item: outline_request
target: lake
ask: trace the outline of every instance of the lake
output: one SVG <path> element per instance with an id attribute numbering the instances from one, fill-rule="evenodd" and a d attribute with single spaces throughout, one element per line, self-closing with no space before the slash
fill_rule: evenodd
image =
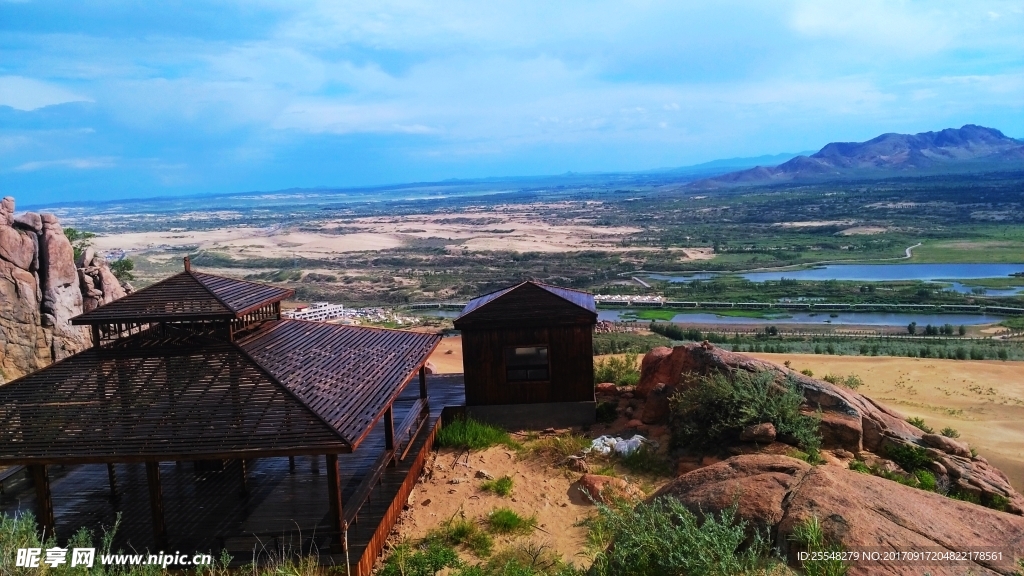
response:
<path id="1" fill-rule="evenodd" d="M 928 324 L 936 325 L 951 324 L 955 326 L 998 323 L 1006 317 L 982 314 L 950 314 L 859 312 L 838 312 L 834 318 L 827 312 L 823 313 L 799 312 L 785 313 L 785 318 L 756 318 L 721 316 L 711 313 L 682 313 L 672 317 L 672 322 L 683 324 L 726 325 L 755 325 L 812 324 L 892 326 L 905 326 L 915 321 L 922 328 Z M 632 311 L 628 309 L 616 309 L 612 310 L 599 310 L 599 320 L 611 321 L 634 320 L 625 315 Z"/>
<path id="2" fill-rule="evenodd" d="M 752 282 L 775 281 L 785 278 L 789 279 L 815 281 L 837 280 L 854 281 L 894 281 L 917 280 L 931 282 L 1009 277 L 1012 273 L 1024 272 L 1024 264 L 981 264 L 977 263 L 955 264 L 833 264 L 807 269 L 779 270 L 734 273 Z M 651 279 L 673 282 L 688 282 L 715 278 L 723 273 L 697 273 L 676 275 L 646 274 Z M 1024 288 L 1017 287 L 1010 289 L 988 289 L 986 295 L 1011 295 L 1024 292 Z M 954 281 L 951 289 L 970 294 L 971 288 Z"/>

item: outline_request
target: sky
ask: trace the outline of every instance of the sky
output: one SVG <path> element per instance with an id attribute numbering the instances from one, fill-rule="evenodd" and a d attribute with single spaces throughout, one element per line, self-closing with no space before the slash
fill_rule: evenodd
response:
<path id="1" fill-rule="evenodd" d="M 886 132 L 920 132 L 975 123 L 1024 138 L 1024 1 L 905 1 L 755 0 L 703 2 L 669 1 L 398 0 L 301 2 L 297 0 L 122 2 L 85 0 L 66 2 L 0 0 L 0 195 L 14 195 L 20 204 L 322 187 L 347 187 L 462 178 L 643 170 L 689 165 L 717 159 L 818 149 L 829 141 L 862 141 Z"/>

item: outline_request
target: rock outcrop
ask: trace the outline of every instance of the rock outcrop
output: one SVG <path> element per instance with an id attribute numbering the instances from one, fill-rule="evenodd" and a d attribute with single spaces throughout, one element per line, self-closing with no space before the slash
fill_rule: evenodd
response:
<path id="1" fill-rule="evenodd" d="M 958 441 L 924 432 L 908 423 L 902 415 L 854 391 L 815 379 L 781 366 L 717 348 L 709 343 L 678 346 L 669 352 L 665 350 L 651 351 L 642 366 L 652 368 L 643 372 L 636 391 L 648 391 L 642 419 L 647 424 L 663 423 L 668 415 L 668 398 L 677 391 L 697 383 L 695 376 L 718 372 L 770 372 L 780 385 L 788 379 L 799 387 L 804 397 L 804 411 L 821 414 L 820 432 L 823 448 L 848 451 L 855 454 L 870 453 L 883 456 L 900 447 L 912 447 L 926 451 L 937 466 L 932 469 L 939 477 L 939 481 L 955 487 L 961 492 L 975 495 L 985 502 L 1006 499 L 1006 510 L 1024 516 L 1024 497 L 1011 486 L 1005 474 L 980 457 L 972 456 L 969 447 Z M 654 366 L 668 366 L 662 370 Z"/>
<path id="2" fill-rule="evenodd" d="M 933 574 L 1014 574 L 1012 556 L 1024 556 L 1024 518 L 906 486 L 878 477 L 852 471 L 836 465 L 813 466 L 788 456 L 763 454 L 738 456 L 683 474 L 656 492 L 651 498 L 674 497 L 697 514 L 717 513 L 735 505 L 738 517 L 747 521 L 749 527 L 769 536 L 792 563 L 796 564 L 798 547 L 791 538 L 796 527 L 815 517 L 821 525 L 826 541 L 841 543 L 846 551 L 1001 550 L 1005 558 L 1001 561 L 978 559 L 957 564 L 926 565 L 910 562 L 850 562 L 850 575 L 870 574 L 919 575 L 927 571 Z"/>
<path id="3" fill-rule="evenodd" d="M 0 384 L 38 369 L 75 353 L 90 345 L 92 339 L 85 328 L 70 325 L 70 319 L 86 310 L 84 302 L 91 298 L 99 305 L 123 296 L 125 292 L 104 261 L 96 257 L 82 270 L 76 268 L 73 247 L 65 235 L 58 219 L 53 215 L 28 212 L 16 216 L 14 199 L 6 196 L 0 203 L 0 346 Z M 92 292 L 83 290 L 82 273 L 101 279 Z"/>

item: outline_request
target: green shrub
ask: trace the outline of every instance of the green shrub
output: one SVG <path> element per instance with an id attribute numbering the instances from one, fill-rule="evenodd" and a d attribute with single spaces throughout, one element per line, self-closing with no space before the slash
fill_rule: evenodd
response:
<path id="1" fill-rule="evenodd" d="M 933 473 L 926 469 L 921 468 L 914 471 L 914 475 L 919 483 L 918 487 L 923 490 L 934 492 L 937 488 L 937 481 Z"/>
<path id="2" fill-rule="evenodd" d="M 635 508 L 598 505 L 600 521 L 595 523 L 614 544 L 597 553 L 591 573 L 598 576 L 703 575 L 727 575 L 748 573 L 778 562 L 770 556 L 770 546 L 765 536 L 756 531 L 748 537 L 746 521 L 736 518 L 734 507 L 717 514 L 705 514 L 702 520 L 674 498 L 660 498 L 651 503 L 640 503 Z"/>
<path id="3" fill-rule="evenodd" d="M 638 355 L 635 353 L 629 353 L 622 357 L 611 357 L 595 361 L 594 368 L 594 375 L 595 383 L 612 382 L 621 386 L 634 386 L 639 382 L 640 372 L 637 366 Z"/>
<path id="4" fill-rule="evenodd" d="M 624 353 L 634 353 L 645 354 L 655 347 L 662 346 L 671 346 L 672 341 L 662 335 L 652 334 L 643 335 L 630 333 L 602 333 L 593 335 L 593 355 L 619 354 Z"/>
<path id="5" fill-rule="evenodd" d="M 621 458 L 621 462 L 624 467 L 631 472 L 665 476 L 671 475 L 673 471 L 670 462 L 664 457 L 658 454 L 654 449 L 647 446 L 641 446 L 641 448 Z"/>
<path id="6" fill-rule="evenodd" d="M 601 423 L 609 423 L 614 422 L 617 417 L 617 404 L 613 402 L 599 402 L 596 407 L 596 420 Z"/>
<path id="7" fill-rule="evenodd" d="M 421 546 L 415 547 L 407 543 L 401 544 L 393 549 L 379 574 L 381 576 L 433 576 L 443 568 L 456 568 L 462 565 L 457 553 L 452 547 L 438 540 L 427 539 Z"/>
<path id="8" fill-rule="evenodd" d="M 814 373 L 811 369 L 804 369 L 800 371 L 800 373 L 809 377 L 813 377 Z"/>
<path id="9" fill-rule="evenodd" d="M 439 447 L 446 447 L 478 450 L 497 445 L 504 445 L 511 448 L 517 448 L 518 444 L 514 442 L 508 432 L 496 427 L 482 423 L 471 418 L 464 418 L 460 417 L 443 426 L 438 432 L 436 442 Z"/>
<path id="10" fill-rule="evenodd" d="M 863 462 L 859 460 L 852 460 L 849 464 L 849 469 L 858 472 L 862 473 L 871 474 L 871 469 Z"/>
<path id="11" fill-rule="evenodd" d="M 491 532 L 499 534 L 528 534 L 534 530 L 537 524 L 537 520 L 535 516 L 525 517 L 521 516 L 511 509 L 504 507 L 493 509 L 486 517 L 485 520 Z"/>
<path id="12" fill-rule="evenodd" d="M 822 552 L 829 553 L 842 553 L 844 549 L 841 544 L 834 542 L 827 542 L 817 517 L 812 517 L 796 526 L 789 539 L 810 553 Z M 844 576 L 850 567 L 839 558 L 827 556 L 821 559 L 813 559 L 802 562 L 804 573 L 808 576 Z"/>
<path id="13" fill-rule="evenodd" d="M 909 472 L 913 472 L 926 466 L 935 460 L 924 448 L 907 444 L 887 444 L 884 450 L 886 457 L 900 465 L 900 467 Z"/>
<path id="14" fill-rule="evenodd" d="M 727 375 L 718 373 L 698 378 L 695 385 L 675 395 L 671 400 L 671 422 L 674 446 L 704 450 L 713 449 L 738 440 L 740 433 L 746 426 L 768 422 L 774 425 L 779 435 L 794 437 L 801 448 L 816 459 L 821 440 L 818 431 L 820 417 L 808 416 L 799 412 L 803 398 L 795 382 L 789 378 L 781 385 L 776 384 L 771 372 L 750 373 L 739 372 Z"/>
<path id="15" fill-rule="evenodd" d="M 831 383 L 835 385 L 842 386 L 852 389 L 856 389 L 863 385 L 863 381 L 855 374 L 850 374 L 846 376 L 827 374 L 822 379 L 827 382 Z"/>
<path id="16" fill-rule="evenodd" d="M 461 518 L 453 518 L 436 529 L 431 531 L 427 534 L 426 539 L 440 542 L 449 546 L 463 546 L 479 557 L 485 557 L 490 555 L 493 549 L 493 539 L 474 522 Z"/>
<path id="17" fill-rule="evenodd" d="M 484 565 L 476 566 L 471 570 L 464 570 L 456 573 L 452 576 L 582 576 L 583 572 L 564 562 L 560 555 L 555 552 L 547 545 L 530 542 L 520 542 L 509 546 L 494 556 Z"/>
<path id="18" fill-rule="evenodd" d="M 925 422 L 922 418 L 918 417 L 911 417 L 907 419 L 908 423 L 916 427 L 926 433 L 934 433 L 934 430 L 929 426 Z"/>
<path id="19" fill-rule="evenodd" d="M 959 432 L 955 429 L 951 427 L 944 427 L 940 432 L 941 435 L 950 438 L 959 438 L 960 436 Z"/>
<path id="20" fill-rule="evenodd" d="M 503 497 L 507 497 L 511 495 L 513 486 L 513 480 L 510 476 L 506 475 L 496 479 L 484 481 L 480 486 L 482 490 L 492 492 Z"/>

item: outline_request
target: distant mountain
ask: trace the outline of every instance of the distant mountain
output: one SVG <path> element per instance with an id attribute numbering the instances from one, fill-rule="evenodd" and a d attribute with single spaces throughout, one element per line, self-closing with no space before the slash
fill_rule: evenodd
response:
<path id="1" fill-rule="evenodd" d="M 888 133 L 862 143 L 837 142 L 829 144 L 810 156 L 798 156 L 776 166 L 760 166 L 694 182 L 691 187 L 710 188 L 779 183 L 797 181 L 819 181 L 837 179 L 886 177 L 902 175 L 921 175 L 951 172 L 1004 170 L 1017 168 L 1024 169 L 1024 142 L 1006 136 L 998 130 L 975 125 L 966 125 L 959 129 L 948 129 L 911 135 Z"/>
<path id="2" fill-rule="evenodd" d="M 783 153 L 772 155 L 765 155 L 754 157 L 740 157 L 724 159 L 719 159 L 699 164 L 673 168 L 653 170 L 653 172 L 680 174 L 720 173 L 740 169 L 762 166 L 776 166 L 800 155 L 807 155 L 814 152 L 801 152 L 797 153 Z"/>

